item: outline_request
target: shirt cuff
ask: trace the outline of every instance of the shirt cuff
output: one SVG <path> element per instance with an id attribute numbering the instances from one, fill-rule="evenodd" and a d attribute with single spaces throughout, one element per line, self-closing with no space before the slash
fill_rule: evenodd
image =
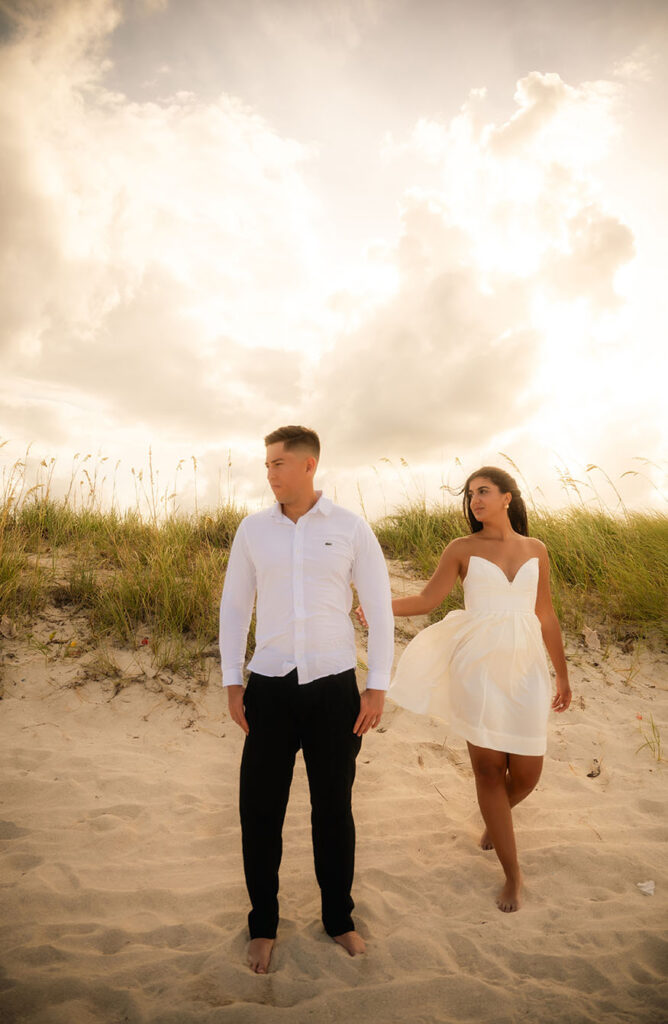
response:
<path id="1" fill-rule="evenodd" d="M 367 676 L 366 689 L 374 689 L 388 691 L 390 680 L 390 672 L 370 669 Z"/>
<path id="2" fill-rule="evenodd" d="M 244 685 L 243 672 L 243 668 L 223 668 L 223 687 L 234 685 Z"/>

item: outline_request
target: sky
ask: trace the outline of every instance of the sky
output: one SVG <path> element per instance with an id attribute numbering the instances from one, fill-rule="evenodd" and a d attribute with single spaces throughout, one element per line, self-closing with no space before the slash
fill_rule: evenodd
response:
<path id="1" fill-rule="evenodd" d="M 83 0 L 0 0 L 0 455 L 6 489 L 15 462 L 26 461 L 26 476 L 63 494 L 73 476 L 82 503 L 94 478 L 97 499 L 132 505 L 146 491 L 186 511 L 232 499 L 253 509 L 272 500 L 265 480 L 263 436 L 282 423 L 301 423 L 317 429 L 323 445 L 318 485 L 343 504 L 376 518 L 408 499 L 446 500 L 478 465 L 518 466 L 525 496 L 553 507 L 571 501 L 665 511 L 665 415 L 668 225 L 667 163 L 668 5 L 661 0 Z"/>

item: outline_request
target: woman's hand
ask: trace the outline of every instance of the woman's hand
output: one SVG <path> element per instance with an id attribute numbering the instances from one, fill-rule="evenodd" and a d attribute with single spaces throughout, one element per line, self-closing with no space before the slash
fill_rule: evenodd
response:
<path id="1" fill-rule="evenodd" d="M 356 608 L 354 613 L 358 620 L 362 626 L 368 629 L 368 623 L 364 614 L 363 607 L 360 605 Z"/>
<path id="2" fill-rule="evenodd" d="M 557 692 L 554 697 L 551 705 L 553 710 L 560 712 L 566 711 L 571 702 L 572 696 L 570 685 L 567 677 L 561 676 L 557 676 L 556 680 Z"/>

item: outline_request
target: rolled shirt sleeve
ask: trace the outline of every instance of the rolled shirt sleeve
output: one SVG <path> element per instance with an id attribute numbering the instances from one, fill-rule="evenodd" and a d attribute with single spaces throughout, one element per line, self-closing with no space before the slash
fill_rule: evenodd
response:
<path id="1" fill-rule="evenodd" d="M 394 655 L 394 618 L 392 613 L 390 583 L 386 562 L 377 538 L 367 523 L 360 519 L 354 538 L 355 550 L 352 578 L 368 623 L 368 666 L 367 689 L 388 690 Z"/>
<path id="2" fill-rule="evenodd" d="M 231 548 L 224 583 L 220 607 L 220 625 L 219 636 L 223 681 L 223 686 L 244 685 L 243 672 L 248 634 L 256 593 L 256 575 L 254 565 L 250 557 L 245 536 L 245 528 L 243 520 L 236 533 Z"/>

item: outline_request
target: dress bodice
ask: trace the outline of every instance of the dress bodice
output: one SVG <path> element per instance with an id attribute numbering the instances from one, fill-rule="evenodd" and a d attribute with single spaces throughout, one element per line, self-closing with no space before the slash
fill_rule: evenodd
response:
<path id="1" fill-rule="evenodd" d="M 466 610 L 475 613 L 533 613 L 535 609 L 539 571 L 539 562 L 537 557 L 528 558 L 520 567 L 512 581 L 508 579 L 503 570 L 495 563 L 481 556 L 471 555 L 463 585 Z"/>

